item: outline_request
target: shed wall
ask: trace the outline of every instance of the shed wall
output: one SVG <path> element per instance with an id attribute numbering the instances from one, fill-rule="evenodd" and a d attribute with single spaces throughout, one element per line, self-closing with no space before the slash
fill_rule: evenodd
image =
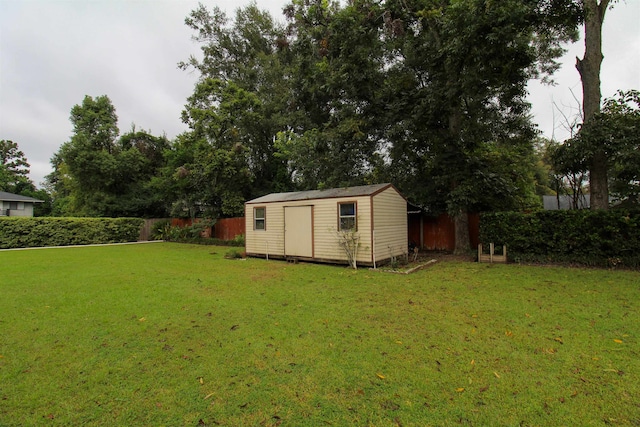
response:
<path id="1" fill-rule="evenodd" d="M 284 239 L 284 206 L 314 206 L 313 213 L 314 258 L 321 260 L 347 261 L 347 256 L 339 245 L 337 236 L 338 222 L 338 203 L 351 202 L 357 203 L 357 228 L 360 235 L 360 246 L 357 257 L 357 262 L 368 263 L 372 262 L 371 247 L 371 197 L 367 196 L 360 197 L 336 198 L 280 202 L 261 204 L 247 204 L 245 213 L 246 223 L 246 250 L 247 254 L 263 255 L 278 256 L 285 256 Z M 254 207 L 266 207 L 266 230 L 254 230 Z"/>
<path id="2" fill-rule="evenodd" d="M 356 216 L 357 230 L 360 237 L 360 244 L 356 260 L 367 263 L 371 262 L 371 209 L 369 196 L 363 196 L 361 197 L 325 199 L 316 200 L 315 217 L 315 257 L 320 259 L 339 260 L 347 262 L 347 255 L 338 243 L 338 209 L 339 203 L 352 202 L 356 203 Z"/>
<path id="3" fill-rule="evenodd" d="M 407 226 L 407 203 L 405 199 L 392 188 L 389 188 L 373 197 L 373 219 L 375 234 L 375 260 L 378 261 L 389 259 L 393 256 L 398 256 L 406 253 L 408 249 Z"/>
<path id="4" fill-rule="evenodd" d="M 245 237 L 245 249 L 248 254 L 255 254 L 272 256 L 284 256 L 284 205 L 280 203 L 246 205 L 245 210 L 245 218 L 246 222 L 245 227 L 246 232 Z M 254 225 L 254 207 L 265 207 L 265 230 L 255 230 Z"/>

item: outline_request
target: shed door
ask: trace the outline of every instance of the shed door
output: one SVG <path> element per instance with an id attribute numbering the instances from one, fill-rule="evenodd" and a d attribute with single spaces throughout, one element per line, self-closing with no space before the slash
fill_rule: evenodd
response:
<path id="1" fill-rule="evenodd" d="M 313 257 L 313 206 L 297 206 L 293 207 L 284 207 L 285 237 L 285 256 Z"/>

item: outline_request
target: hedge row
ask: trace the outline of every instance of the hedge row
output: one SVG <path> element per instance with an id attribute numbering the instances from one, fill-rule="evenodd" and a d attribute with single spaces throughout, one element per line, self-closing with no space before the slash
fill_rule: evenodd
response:
<path id="1" fill-rule="evenodd" d="M 12 217 L 0 218 L 0 249 L 55 246 L 119 243 L 137 241 L 143 224 L 145 220 L 134 218 L 61 218 L 39 217 L 34 218 Z"/>
<path id="2" fill-rule="evenodd" d="M 543 211 L 527 214 L 510 212 L 506 213 L 486 213 L 481 215 L 480 224 L 480 241 L 486 244 L 493 242 L 497 245 L 507 244 L 508 260 L 518 262 L 571 263 L 603 267 L 611 267 L 622 266 L 634 268 L 640 268 L 640 212 L 618 211 L 562 210 L 560 211 Z"/>

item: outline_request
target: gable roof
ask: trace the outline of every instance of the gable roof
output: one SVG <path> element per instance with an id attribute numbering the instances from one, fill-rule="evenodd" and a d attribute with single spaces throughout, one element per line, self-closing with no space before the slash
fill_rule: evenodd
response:
<path id="1" fill-rule="evenodd" d="M 293 201 L 322 199 L 331 198 L 355 197 L 362 196 L 372 196 L 390 187 L 396 189 L 391 183 L 385 183 L 383 184 L 377 184 L 361 186 L 347 187 L 322 190 L 312 190 L 295 192 L 273 193 L 248 201 L 247 204 L 254 204 Z"/>
<path id="2" fill-rule="evenodd" d="M 0 201 L 21 202 L 43 203 L 44 201 L 29 197 L 6 192 L 1 192 L 0 190 Z"/>

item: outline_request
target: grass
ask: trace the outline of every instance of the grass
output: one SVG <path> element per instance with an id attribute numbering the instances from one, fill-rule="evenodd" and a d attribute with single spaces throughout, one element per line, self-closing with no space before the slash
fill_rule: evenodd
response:
<path id="1" fill-rule="evenodd" d="M 397 275 L 325 265 L 289 264 L 279 261 L 223 259 L 228 248 L 156 243 L 139 245 L 0 252 L 0 426 L 52 425 L 122 426 L 139 425 L 168 426 L 311 426 L 582 425 L 640 425 L 640 272 L 483 264 L 443 261 L 411 275 Z"/>

